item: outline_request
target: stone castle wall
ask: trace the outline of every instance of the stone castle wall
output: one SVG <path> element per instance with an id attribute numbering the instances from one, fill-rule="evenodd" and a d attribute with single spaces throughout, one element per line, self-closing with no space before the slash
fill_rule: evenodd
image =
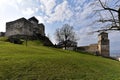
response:
<path id="1" fill-rule="evenodd" d="M 89 52 L 94 53 L 98 52 L 98 44 L 91 44 L 88 49 Z"/>
<path id="2" fill-rule="evenodd" d="M 109 57 L 110 55 L 109 56 L 110 51 L 109 53 L 109 46 L 110 48 L 109 44 L 108 33 L 103 32 L 99 34 L 98 37 L 99 39 L 97 44 L 91 44 L 88 46 L 82 46 L 77 48 L 78 51 L 87 52 L 92 53 L 98 55 L 104 56 L 105 57 Z"/>
<path id="3" fill-rule="evenodd" d="M 78 51 L 87 52 L 95 54 L 97 51 L 98 53 L 98 44 L 91 44 L 88 46 L 84 46 L 78 47 Z"/>
<path id="4" fill-rule="evenodd" d="M 10 37 L 11 36 L 18 35 L 22 35 L 33 36 L 34 34 L 35 33 L 40 34 L 44 36 L 45 36 L 44 24 L 43 26 L 43 24 L 39 24 L 33 21 L 30 21 L 24 18 L 20 18 L 20 19 L 14 21 L 8 22 L 6 24 L 6 32 L 5 36 Z"/>
<path id="5" fill-rule="evenodd" d="M 38 33 L 42 34 L 40 35 L 45 35 L 45 28 L 43 24 L 38 24 Z"/>

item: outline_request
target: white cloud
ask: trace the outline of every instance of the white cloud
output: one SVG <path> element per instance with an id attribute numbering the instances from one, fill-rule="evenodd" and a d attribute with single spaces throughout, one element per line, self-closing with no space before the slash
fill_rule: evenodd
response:
<path id="1" fill-rule="evenodd" d="M 3 6 L 5 7 L 10 6 L 17 8 L 17 2 L 21 3 L 19 2 L 23 0 L 0 0 L 0 6 L 4 7 Z"/>
<path id="2" fill-rule="evenodd" d="M 78 42 L 78 45 L 81 46 L 86 46 L 90 44 L 94 44 L 97 43 L 98 38 L 97 40 L 97 34 L 90 34 L 89 32 L 93 31 L 95 30 L 91 27 L 84 27 L 82 28 L 78 31 L 78 32 L 80 39 Z"/>
<path id="3" fill-rule="evenodd" d="M 7 2 L 10 0 L 1 0 L 0 5 L 1 5 L 5 4 L 4 5 L 1 10 L 2 12 L 7 12 L 7 11 L 4 11 L 4 9 L 6 10 L 7 10 L 8 6 L 10 9 L 11 7 L 11 11 L 12 11 L 14 7 L 16 11 L 20 13 L 19 14 L 23 15 L 24 16 L 31 17 L 29 16 L 36 15 L 42 17 L 43 19 L 42 21 L 49 23 L 52 23 L 58 21 L 62 21 L 62 22 L 66 20 L 69 20 L 70 18 L 73 14 L 74 13 L 70 10 L 69 5 L 67 0 L 65 0 L 62 2 L 58 4 L 56 0 L 40 0 L 34 1 L 30 0 L 24 1 L 26 0 L 11 0 L 11 2 L 7 4 Z M 7 7 L 6 9 L 4 8 L 5 7 Z M 13 13 L 14 14 L 17 12 Z M 3 9 L 3 11 L 2 10 Z"/>
<path id="4" fill-rule="evenodd" d="M 31 14 L 36 13 L 34 12 L 36 11 L 31 8 L 27 8 L 23 10 L 22 9 L 22 13 L 25 15 L 33 15 Z"/>
<path id="5" fill-rule="evenodd" d="M 43 13 L 45 11 L 45 7 L 42 5 L 40 5 L 40 9 Z"/>
<path id="6" fill-rule="evenodd" d="M 88 15 L 89 16 L 93 11 L 93 10 L 91 6 L 90 7 L 90 3 L 88 4 L 83 7 L 83 11 L 79 14 L 82 14 L 80 15 L 82 20 L 86 19 Z"/>
<path id="7" fill-rule="evenodd" d="M 46 15 L 50 15 L 52 13 L 52 9 L 55 7 L 56 3 L 55 0 L 40 0 L 41 3 L 43 6 L 41 6 L 42 10 L 45 10 Z M 43 7 L 44 6 L 44 7 Z"/>
<path id="8" fill-rule="evenodd" d="M 54 13 L 50 14 L 48 20 L 47 18 L 48 22 L 52 22 L 59 21 L 69 20 L 70 18 L 73 14 L 69 7 L 68 2 L 65 0 L 65 1 L 55 7 Z"/>
<path id="9" fill-rule="evenodd" d="M 95 28 L 93 28 L 94 26 L 89 26 L 87 25 L 93 21 L 91 20 L 95 20 L 97 16 L 96 15 L 93 19 L 89 18 L 88 20 L 88 17 L 92 14 L 93 10 L 101 9 L 101 7 L 99 3 L 96 8 L 94 5 L 93 6 L 91 1 L 94 1 L 92 0 L 0 0 L 0 29 L 1 31 L 5 31 L 5 24 L 6 22 L 14 20 L 19 18 L 22 17 L 28 18 L 34 15 L 35 16 L 37 17 L 40 23 L 47 23 L 49 25 L 50 23 L 52 27 L 57 28 L 57 26 L 53 24 L 55 21 L 61 22 L 63 22 L 58 24 L 61 25 L 65 22 L 71 20 L 71 23 L 69 24 L 73 24 L 73 26 L 77 27 L 78 35 L 79 33 L 80 37 L 79 45 L 88 45 L 95 42 L 96 44 L 97 40 L 97 35 L 87 35 L 87 33 L 93 31 L 97 29 L 99 29 L 99 27 L 96 27 L 97 26 L 103 26 L 101 25 L 96 25 L 95 24 Z M 112 44 L 117 44 L 119 41 L 119 33 L 115 33 L 111 35 L 110 34 L 111 44 L 111 45 L 117 47 L 115 48 L 119 49 L 118 46 L 120 45 L 114 45 Z M 55 29 L 51 31 L 51 27 L 49 26 L 47 26 L 47 28 L 50 27 L 48 30 L 45 31 L 49 32 L 54 32 Z M 106 17 L 110 18 L 108 13 L 107 17 L 105 12 L 103 15 L 103 17 L 107 18 Z M 54 38 L 52 38 L 52 39 L 55 43 Z M 104 2 L 107 0 L 101 0 Z M 111 48 L 115 49 L 114 47 Z M 112 1 L 114 0 L 109 0 Z M 117 15 L 116 13 L 115 15 Z"/>
<path id="10" fill-rule="evenodd" d="M 17 5 L 15 1 L 16 0 L 10 0 L 12 1 L 6 0 L 0 0 L 0 31 L 5 31 L 5 26 L 6 22 L 7 22 L 11 21 L 15 19 L 19 16 L 21 15 L 19 14 L 17 14 L 21 12 L 17 11 L 16 5 Z"/>
<path id="11" fill-rule="evenodd" d="M 18 2 L 16 3 L 20 3 L 19 4 L 23 2 L 23 0 L 15 0 Z"/>
<path id="12" fill-rule="evenodd" d="M 44 18 L 41 16 L 36 16 L 36 17 L 39 21 L 39 23 L 45 23 Z"/>
<path id="13" fill-rule="evenodd" d="M 8 1 L 6 0 L 0 0 L 0 5 L 2 5 L 6 3 Z"/>

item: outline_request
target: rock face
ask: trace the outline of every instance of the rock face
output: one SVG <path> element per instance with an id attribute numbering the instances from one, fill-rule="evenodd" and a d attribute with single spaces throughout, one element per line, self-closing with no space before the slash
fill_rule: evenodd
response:
<path id="1" fill-rule="evenodd" d="M 45 33 L 44 26 L 41 22 L 41 24 L 39 24 L 37 19 L 34 17 L 33 17 L 29 19 L 28 20 L 24 18 L 21 18 L 11 22 L 7 22 L 6 25 L 6 31 L 5 36 L 7 37 L 19 35 L 22 36 L 30 36 L 31 37 L 35 34 L 42 34 L 40 35 L 45 36 Z"/>

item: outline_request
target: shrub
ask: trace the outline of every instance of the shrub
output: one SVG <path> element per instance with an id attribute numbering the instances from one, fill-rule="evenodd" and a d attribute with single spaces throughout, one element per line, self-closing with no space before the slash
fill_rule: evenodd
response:
<path id="1" fill-rule="evenodd" d="M 0 37 L 0 41 L 7 41 L 9 39 L 6 37 Z"/>

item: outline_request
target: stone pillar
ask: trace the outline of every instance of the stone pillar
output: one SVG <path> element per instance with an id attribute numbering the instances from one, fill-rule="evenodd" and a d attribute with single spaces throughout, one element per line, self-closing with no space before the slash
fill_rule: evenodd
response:
<path id="1" fill-rule="evenodd" d="M 98 41 L 98 51 L 101 56 L 107 57 L 111 56 L 109 54 L 109 44 L 108 33 L 104 32 L 101 32 L 98 36 L 99 40 Z"/>

